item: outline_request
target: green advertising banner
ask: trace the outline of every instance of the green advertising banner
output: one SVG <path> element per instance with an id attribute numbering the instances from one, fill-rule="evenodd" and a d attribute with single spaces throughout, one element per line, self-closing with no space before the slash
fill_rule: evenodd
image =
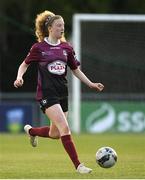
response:
<path id="1" fill-rule="evenodd" d="M 86 102 L 82 102 L 81 109 L 81 131 L 86 132 L 93 133 L 114 132 L 119 132 L 123 133 L 130 132 L 136 133 L 145 132 L 145 102 L 134 102 L 124 101 L 116 102 L 112 101 L 104 102 L 94 102 L 88 101 Z"/>

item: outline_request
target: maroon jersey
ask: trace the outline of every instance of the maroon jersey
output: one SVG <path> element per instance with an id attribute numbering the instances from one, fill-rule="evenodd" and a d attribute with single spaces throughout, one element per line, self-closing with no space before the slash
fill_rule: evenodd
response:
<path id="1" fill-rule="evenodd" d="M 67 72 L 67 66 L 71 67 L 70 68 L 70 69 L 75 70 L 80 64 L 75 57 L 75 54 L 73 48 L 66 42 L 61 42 L 57 45 L 53 45 L 48 43 L 46 37 L 43 42 L 35 43 L 32 47 L 30 51 L 24 61 L 25 61 L 26 64 L 29 64 L 33 62 L 37 62 L 38 66 L 38 74 L 37 95 L 37 99 L 40 100 L 43 98 L 63 97 L 68 96 L 68 92 L 66 76 Z"/>

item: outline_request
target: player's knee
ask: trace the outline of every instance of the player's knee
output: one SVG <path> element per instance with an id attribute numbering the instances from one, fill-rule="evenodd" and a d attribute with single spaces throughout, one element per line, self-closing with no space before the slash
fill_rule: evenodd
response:
<path id="1" fill-rule="evenodd" d="M 58 132 L 50 132 L 49 135 L 52 139 L 60 139 L 60 133 Z"/>
<path id="2" fill-rule="evenodd" d="M 68 126 L 64 126 L 61 130 L 61 135 L 65 135 L 70 134 L 70 130 Z"/>

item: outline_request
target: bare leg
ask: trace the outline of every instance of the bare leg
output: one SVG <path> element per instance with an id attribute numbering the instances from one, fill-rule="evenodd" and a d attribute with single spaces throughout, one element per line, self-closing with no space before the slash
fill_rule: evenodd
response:
<path id="1" fill-rule="evenodd" d="M 76 169 L 80 165 L 80 161 L 78 160 L 78 156 L 73 142 L 71 137 L 71 133 L 69 127 L 66 117 L 67 117 L 67 113 L 63 113 L 61 106 L 58 104 L 56 104 L 46 109 L 46 113 L 49 119 L 51 119 L 52 123 L 55 124 L 55 125 L 58 129 L 60 134 L 62 143 L 65 149 L 73 163 Z"/>
<path id="2" fill-rule="evenodd" d="M 61 136 L 62 136 L 66 135 L 71 134 L 68 123 L 66 118 L 67 114 L 68 113 L 64 113 L 62 110 L 61 106 L 58 104 L 56 104 L 46 109 L 46 114 L 53 124 L 54 125 L 56 126 L 59 131 L 60 135 Z"/>
<path id="3" fill-rule="evenodd" d="M 60 134 L 58 129 L 54 123 L 52 122 L 50 126 L 49 137 L 53 139 L 60 139 Z"/>
<path id="4" fill-rule="evenodd" d="M 58 104 L 56 104 L 46 109 L 46 115 L 51 119 L 51 123 L 50 127 L 34 128 L 32 129 L 36 130 L 36 136 L 31 135 L 29 131 L 33 128 L 29 125 L 25 125 L 24 129 L 30 136 L 30 142 L 33 147 L 36 147 L 37 145 L 37 134 L 41 136 L 42 137 L 49 137 L 54 139 L 58 139 L 61 138 L 62 143 L 65 149 L 73 163 L 75 167 L 79 173 L 89 173 L 93 170 L 91 169 L 86 167 L 82 164 L 80 162 L 73 142 L 71 137 L 71 133 L 68 125 L 67 118 L 67 112 L 64 113 L 62 110 L 61 106 Z"/>
<path id="5" fill-rule="evenodd" d="M 45 137 L 47 138 L 58 139 L 60 138 L 60 134 L 58 129 L 54 123 L 52 121 L 50 127 L 49 126 L 37 127 L 32 127 L 29 131 L 30 135 L 33 136 Z M 67 120 L 67 116 L 68 112 L 65 112 L 64 114 Z"/>

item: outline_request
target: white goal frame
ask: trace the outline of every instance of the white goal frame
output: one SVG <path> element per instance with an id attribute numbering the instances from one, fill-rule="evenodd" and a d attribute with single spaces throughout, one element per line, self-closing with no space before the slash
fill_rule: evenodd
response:
<path id="1" fill-rule="evenodd" d="M 114 14 L 74 14 L 73 19 L 73 45 L 77 58 L 80 62 L 82 61 L 81 56 L 81 22 L 84 21 L 89 22 L 87 21 L 108 22 L 116 22 L 145 22 L 145 15 L 130 15 L 122 14 L 124 15 Z M 73 76 L 72 83 L 72 109 L 73 119 L 72 123 L 73 127 L 72 128 L 73 132 L 78 133 L 80 133 L 81 129 L 81 123 L 80 125 L 81 119 L 80 121 L 81 109 L 81 86 L 80 82 L 77 78 Z"/>

